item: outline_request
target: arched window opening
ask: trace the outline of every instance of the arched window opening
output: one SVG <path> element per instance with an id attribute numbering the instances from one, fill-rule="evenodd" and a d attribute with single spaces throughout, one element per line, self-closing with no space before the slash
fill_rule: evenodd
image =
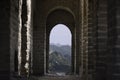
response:
<path id="1" fill-rule="evenodd" d="M 53 27 L 50 33 L 49 44 L 49 57 L 48 64 L 49 62 L 48 67 L 48 73 L 52 74 L 61 75 L 67 75 L 71 73 L 71 51 L 72 53 L 71 46 L 72 46 L 71 42 L 72 44 L 71 35 L 72 37 L 70 29 L 65 25 L 61 24 L 57 24 L 57 25 Z"/>

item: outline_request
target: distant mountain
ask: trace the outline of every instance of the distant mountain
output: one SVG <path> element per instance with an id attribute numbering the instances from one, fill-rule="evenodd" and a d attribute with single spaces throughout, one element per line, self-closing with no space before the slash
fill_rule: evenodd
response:
<path id="1" fill-rule="evenodd" d="M 52 44 L 50 46 L 50 51 L 55 51 L 60 53 L 64 56 L 71 56 L 71 46 L 67 45 L 62 45 L 58 44 L 60 45 Z"/>
<path id="2" fill-rule="evenodd" d="M 49 55 L 50 53 L 49 58 L 49 72 L 52 73 L 59 72 L 70 73 L 71 65 L 71 46 L 67 45 L 57 45 L 53 44 L 55 45 L 52 44 L 51 43 L 50 48 Z"/>

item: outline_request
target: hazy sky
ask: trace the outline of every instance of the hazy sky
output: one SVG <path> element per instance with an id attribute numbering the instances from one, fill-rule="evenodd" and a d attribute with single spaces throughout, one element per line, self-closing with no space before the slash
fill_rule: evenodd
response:
<path id="1" fill-rule="evenodd" d="M 50 43 L 58 44 L 65 45 L 71 45 L 71 33 L 69 29 L 67 28 L 68 27 L 62 24 L 60 24 L 56 25 L 51 31 L 50 36 Z"/>

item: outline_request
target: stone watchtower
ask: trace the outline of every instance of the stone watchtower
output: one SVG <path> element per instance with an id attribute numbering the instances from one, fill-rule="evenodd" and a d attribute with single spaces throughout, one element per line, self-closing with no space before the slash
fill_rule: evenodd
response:
<path id="1" fill-rule="evenodd" d="M 119 24 L 120 18 L 120 0 L 0 0 L 0 56 L 0 80 L 28 80 L 26 79 L 35 80 L 89 80 L 120 80 L 120 22 Z M 50 32 L 55 25 L 62 24 L 67 25 L 71 32 L 72 38 L 71 40 L 72 44 L 72 59 L 71 61 L 72 65 L 71 71 L 71 75 L 67 75 L 63 77 L 55 76 L 51 76 L 47 75 L 48 73 L 49 44 L 50 44 L 49 40 Z"/>

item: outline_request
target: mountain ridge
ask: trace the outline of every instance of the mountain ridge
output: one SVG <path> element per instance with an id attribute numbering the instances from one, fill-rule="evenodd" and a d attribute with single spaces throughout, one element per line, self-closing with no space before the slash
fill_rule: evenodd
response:
<path id="1" fill-rule="evenodd" d="M 66 73 L 70 73 L 71 67 L 71 46 L 67 45 L 62 45 L 50 44 L 49 57 L 49 72 L 51 73 L 62 72 Z"/>

